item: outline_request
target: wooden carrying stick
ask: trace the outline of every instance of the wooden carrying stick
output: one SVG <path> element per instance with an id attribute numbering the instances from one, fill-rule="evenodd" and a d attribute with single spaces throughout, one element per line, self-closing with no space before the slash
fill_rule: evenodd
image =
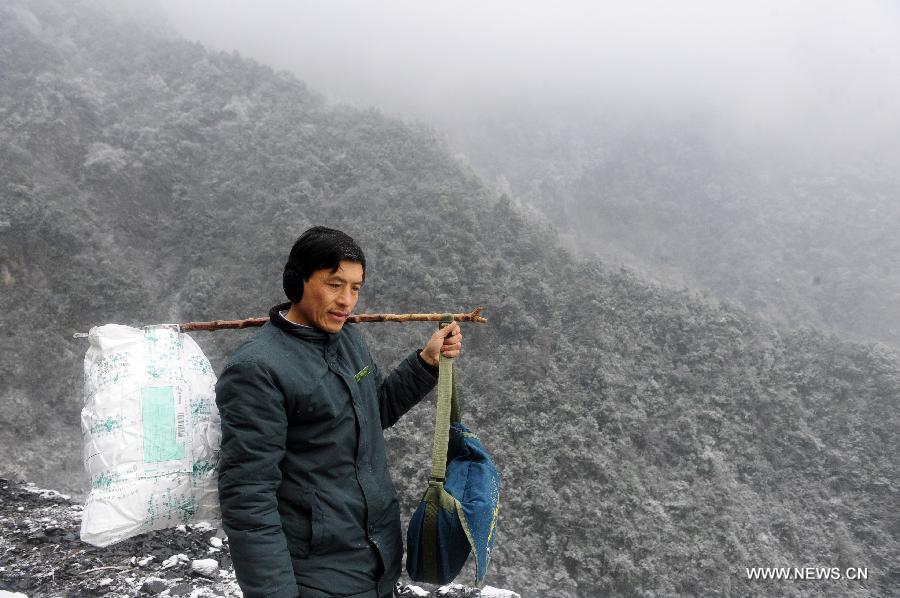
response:
<path id="1" fill-rule="evenodd" d="M 225 329 L 236 329 L 261 326 L 270 320 L 267 316 L 240 320 L 220 320 L 205 322 L 192 322 L 179 324 L 179 329 L 183 332 L 203 330 L 210 331 Z M 363 322 L 397 322 L 420 321 L 442 321 L 446 314 L 438 313 L 430 313 L 428 314 L 363 314 L 348 316 L 347 321 L 356 323 Z M 462 321 L 480 323 L 487 323 L 487 319 L 480 315 L 483 309 L 479 307 L 468 313 L 450 314 L 454 321 Z"/>

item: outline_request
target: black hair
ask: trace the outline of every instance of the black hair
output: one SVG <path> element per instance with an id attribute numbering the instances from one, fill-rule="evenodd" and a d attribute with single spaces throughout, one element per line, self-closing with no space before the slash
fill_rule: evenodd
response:
<path id="1" fill-rule="evenodd" d="M 366 260 L 363 252 L 353 238 L 341 231 L 321 226 L 315 226 L 304 231 L 293 245 L 283 273 L 283 289 L 288 299 L 293 303 L 300 303 L 303 293 L 304 282 L 308 281 L 313 272 L 322 269 L 329 269 L 333 272 L 337 271 L 341 261 L 360 263 L 363 268 L 363 277 L 365 276 Z"/>

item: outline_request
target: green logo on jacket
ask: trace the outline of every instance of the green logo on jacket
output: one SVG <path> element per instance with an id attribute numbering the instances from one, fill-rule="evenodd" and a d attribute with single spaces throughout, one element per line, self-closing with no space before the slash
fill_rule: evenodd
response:
<path id="1" fill-rule="evenodd" d="M 367 365 L 366 367 L 356 374 L 355 374 L 354 378 L 356 382 L 360 382 L 364 378 L 371 373 L 370 366 Z"/>

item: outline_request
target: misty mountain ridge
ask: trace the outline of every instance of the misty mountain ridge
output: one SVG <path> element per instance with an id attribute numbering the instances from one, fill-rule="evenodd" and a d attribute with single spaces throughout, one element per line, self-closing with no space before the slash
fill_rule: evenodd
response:
<path id="1" fill-rule="evenodd" d="M 281 298 L 279 274 L 293 239 L 310 224 L 325 224 L 349 231 L 366 251 L 370 274 L 358 311 L 445 311 L 486 307 L 487 327 L 466 326 L 466 353 L 458 362 L 464 417 L 491 450 L 505 478 L 501 518 L 488 584 L 517 589 L 524 597 L 778 594 L 790 596 L 886 594 L 900 582 L 897 503 L 900 358 L 882 343 L 853 343 L 809 329 L 786 331 L 687 290 L 674 291 L 630 271 L 572 257 L 549 223 L 524 215 L 514 200 L 493 191 L 429 129 L 385 117 L 376 111 L 331 106 L 295 78 L 267 67 L 112 19 L 92 3 L 35 0 L 0 5 L 0 55 L 6 65 L 0 101 L 0 216 L 1 330 L 0 445 L 7 449 L 3 470 L 59 490 L 83 489 L 79 423 L 81 366 L 85 345 L 70 334 L 106 322 L 141 324 L 261 315 Z M 405 517 L 417 502 L 429 460 L 433 406 L 427 399 L 385 435 Z M 744 567 L 820 564 L 870 567 L 870 580 L 798 584 L 748 581 Z M 431 333 L 430 325 L 366 326 L 376 360 L 386 369 Z M 249 331 L 193 334 L 217 370 Z"/>
<path id="2" fill-rule="evenodd" d="M 900 274 L 898 230 L 900 226 L 899 151 L 873 141 L 870 152 L 840 154 L 833 149 L 817 148 L 813 132 L 807 140 L 778 140 L 778 131 L 763 132 L 750 141 L 713 115 L 681 114 L 649 114 L 636 111 L 596 109 L 602 116 L 576 109 L 565 115 L 537 108 L 491 112 L 467 119 L 456 114 L 444 121 L 450 142 L 464 152 L 475 171 L 547 217 L 567 239 L 573 251 L 640 270 L 670 286 L 695 288 L 738 304 L 784 327 L 812 326 L 862 340 L 877 340 L 900 346 Z"/>

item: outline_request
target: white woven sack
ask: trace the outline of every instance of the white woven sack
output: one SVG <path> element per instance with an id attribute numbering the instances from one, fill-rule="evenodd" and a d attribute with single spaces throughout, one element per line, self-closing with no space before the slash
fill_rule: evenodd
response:
<path id="1" fill-rule="evenodd" d="M 217 489 L 217 469 L 221 432 L 214 392 L 215 378 L 208 360 L 193 340 L 173 326 L 162 326 L 140 329 L 119 325 L 106 325 L 91 329 L 89 335 L 90 346 L 85 359 L 84 405 L 81 418 L 84 446 L 84 462 L 91 483 L 82 518 L 81 540 L 97 546 L 105 546 L 148 531 L 203 521 L 216 525 L 220 517 Z"/>

